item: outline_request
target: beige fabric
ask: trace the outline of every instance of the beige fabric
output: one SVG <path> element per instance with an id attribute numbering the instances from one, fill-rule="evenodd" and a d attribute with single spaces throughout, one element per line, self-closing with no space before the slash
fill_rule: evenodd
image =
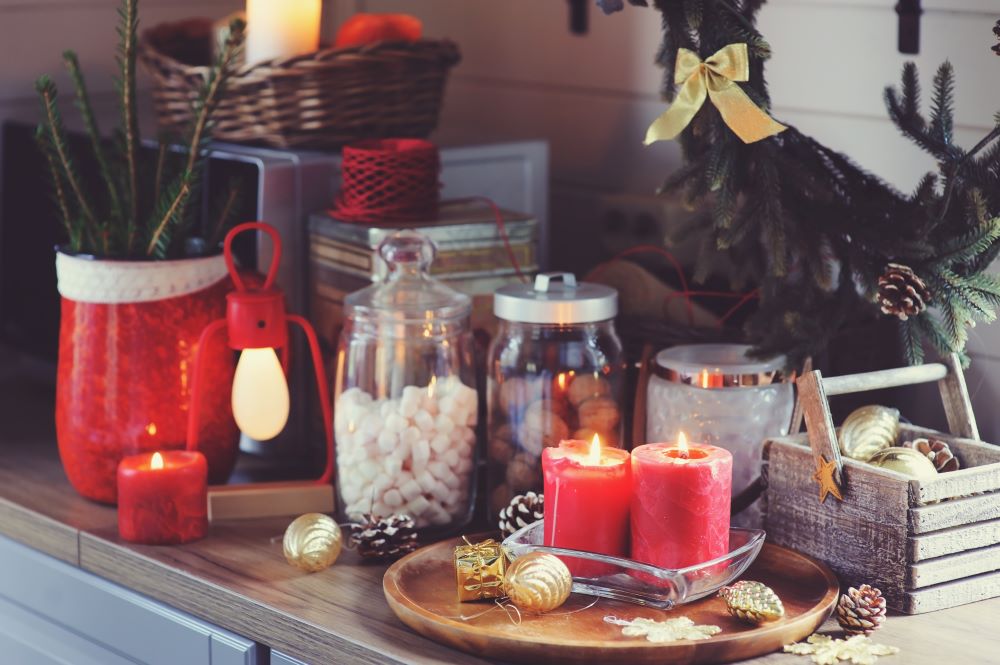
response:
<path id="1" fill-rule="evenodd" d="M 176 297 L 196 292 L 214 284 L 225 277 L 227 273 L 224 256 L 218 256 L 168 261 L 135 261 L 99 260 L 80 258 L 57 252 L 56 263 L 58 290 L 61 296 L 77 302 L 113 304 L 147 302 Z"/>

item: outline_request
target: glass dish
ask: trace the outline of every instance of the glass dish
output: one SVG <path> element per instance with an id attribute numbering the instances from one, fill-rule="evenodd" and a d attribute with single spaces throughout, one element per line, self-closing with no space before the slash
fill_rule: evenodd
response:
<path id="1" fill-rule="evenodd" d="M 621 558 L 543 545 L 543 521 L 538 521 L 519 530 L 505 540 L 503 544 L 512 559 L 537 551 L 613 565 L 613 572 L 594 578 L 574 577 L 572 591 L 582 594 L 608 598 L 661 609 L 667 609 L 711 595 L 740 576 L 757 557 L 766 538 L 763 530 L 736 528 L 730 528 L 730 551 L 725 556 L 684 569 L 666 569 Z"/>

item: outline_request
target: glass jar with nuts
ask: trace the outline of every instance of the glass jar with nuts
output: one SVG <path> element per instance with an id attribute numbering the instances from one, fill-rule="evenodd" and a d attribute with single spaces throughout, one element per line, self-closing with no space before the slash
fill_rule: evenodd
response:
<path id="1" fill-rule="evenodd" d="M 592 440 L 595 433 L 606 447 L 622 446 L 622 416 L 625 369 L 621 343 L 613 326 L 617 308 L 617 291 L 602 285 L 577 283 L 571 273 L 546 273 L 538 276 L 534 284 L 505 286 L 495 294 L 494 311 L 501 325 L 489 351 L 488 392 L 488 427 L 487 452 L 490 514 L 494 515 L 507 506 L 515 495 L 542 489 L 541 455 L 544 448 L 557 446 L 564 439 Z"/>

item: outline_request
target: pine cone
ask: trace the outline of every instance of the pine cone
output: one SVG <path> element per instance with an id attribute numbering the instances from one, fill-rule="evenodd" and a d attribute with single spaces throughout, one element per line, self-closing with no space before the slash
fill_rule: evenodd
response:
<path id="1" fill-rule="evenodd" d="M 544 495 L 530 491 L 522 495 L 515 496 L 506 507 L 499 512 L 499 527 L 504 537 L 511 535 L 518 530 L 543 518 Z"/>
<path id="2" fill-rule="evenodd" d="M 911 448 L 916 450 L 927 457 L 935 466 L 940 473 L 958 470 L 960 466 L 959 460 L 955 457 L 947 443 L 941 440 L 934 438 L 918 438 L 911 441 L 907 441 L 903 443 L 903 447 Z"/>
<path id="3" fill-rule="evenodd" d="M 409 516 L 395 514 L 385 518 L 380 518 L 365 514 L 361 523 L 350 523 L 350 542 L 362 558 L 385 561 L 396 559 L 415 550 L 417 546 L 417 536 L 414 520 Z"/>
<path id="4" fill-rule="evenodd" d="M 836 609 L 838 622 L 848 635 L 868 635 L 880 628 L 885 619 L 886 609 L 886 601 L 878 589 L 865 584 L 857 588 L 851 587 L 846 594 L 842 594 Z"/>
<path id="5" fill-rule="evenodd" d="M 1000 39 L 1000 20 L 998 20 L 993 29 L 993 31 L 997 38 Z M 991 47 L 994 52 L 1000 57 L 1000 43 L 999 43 Z"/>
<path id="6" fill-rule="evenodd" d="M 906 320 L 911 316 L 916 316 L 925 310 L 931 298 L 931 294 L 925 283 L 910 267 L 895 263 L 889 263 L 885 271 L 878 279 L 878 291 L 876 299 L 884 314 L 895 316 L 901 320 Z"/>

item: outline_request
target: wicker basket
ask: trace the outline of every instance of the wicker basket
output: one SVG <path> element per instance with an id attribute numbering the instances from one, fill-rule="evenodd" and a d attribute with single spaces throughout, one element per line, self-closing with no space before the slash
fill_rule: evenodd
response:
<path id="1" fill-rule="evenodd" d="M 425 137 L 436 127 L 449 69 L 461 60 L 457 46 L 450 41 L 421 40 L 413 43 L 380 43 L 362 47 L 324 50 L 311 54 L 259 63 L 241 68 L 233 78 L 216 112 L 213 136 L 217 140 L 282 147 L 335 148 L 360 139 L 382 137 Z M 192 105 L 210 69 L 205 65 L 185 63 L 174 57 L 200 50 L 191 48 L 191 42 L 210 34 L 210 28 L 192 21 L 160 25 L 144 33 L 139 54 L 154 78 L 153 101 L 161 130 L 178 133 L 188 126 L 193 114 Z"/>

